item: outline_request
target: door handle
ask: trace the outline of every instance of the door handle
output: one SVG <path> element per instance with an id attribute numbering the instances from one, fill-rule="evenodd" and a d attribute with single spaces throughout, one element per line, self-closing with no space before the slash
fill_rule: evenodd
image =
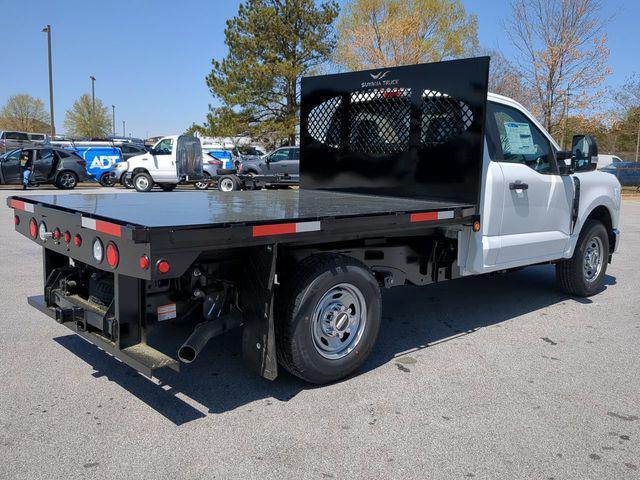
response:
<path id="1" fill-rule="evenodd" d="M 527 190 L 529 185 L 518 180 L 515 182 L 511 182 L 509 185 L 509 189 L 512 190 Z"/>

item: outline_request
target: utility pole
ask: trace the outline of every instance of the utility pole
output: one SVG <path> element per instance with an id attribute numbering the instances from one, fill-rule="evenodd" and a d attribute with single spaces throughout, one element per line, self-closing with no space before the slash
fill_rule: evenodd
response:
<path id="1" fill-rule="evenodd" d="M 92 138 L 95 138 L 95 84 L 96 78 L 93 76 L 88 77 L 91 79 L 92 83 L 92 115 L 91 130 L 91 134 Z"/>
<path id="2" fill-rule="evenodd" d="M 115 105 L 112 105 L 112 131 L 114 137 L 116 134 L 115 115 Z"/>
<path id="3" fill-rule="evenodd" d="M 569 88 L 567 87 L 565 99 L 564 125 L 564 129 L 562 141 L 562 146 L 563 150 L 567 150 L 567 137 L 568 123 L 569 105 L 569 101 L 570 97 Z"/>
<path id="4" fill-rule="evenodd" d="M 52 60 L 51 37 L 51 27 L 52 26 L 48 25 L 42 29 L 42 33 L 47 33 L 48 49 L 48 62 L 49 84 L 50 110 L 50 116 L 51 138 L 53 141 L 55 134 L 54 109 L 53 94 L 52 66 Z"/>
<path id="5" fill-rule="evenodd" d="M 638 134 L 636 138 L 636 163 L 638 160 L 638 154 L 640 151 L 640 116 L 639 114 L 638 123 Z"/>

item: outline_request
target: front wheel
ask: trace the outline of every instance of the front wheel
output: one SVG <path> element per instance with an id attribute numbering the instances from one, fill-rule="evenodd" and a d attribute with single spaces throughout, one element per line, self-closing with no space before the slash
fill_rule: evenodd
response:
<path id="1" fill-rule="evenodd" d="M 71 189 L 75 188 L 78 182 L 78 178 L 75 173 L 68 171 L 62 171 L 58 176 L 55 183 L 55 186 L 60 189 Z"/>
<path id="2" fill-rule="evenodd" d="M 311 383 L 328 383 L 345 377 L 360 367 L 372 351 L 379 331 L 381 315 L 381 298 L 378 283 L 366 266 L 353 258 L 334 254 L 320 254 L 308 258 L 300 264 L 292 278 L 277 295 L 276 339 L 278 343 L 277 353 L 279 362 L 291 373 Z"/>
<path id="3" fill-rule="evenodd" d="M 125 174 L 122 175 L 121 182 L 120 182 L 125 189 L 130 189 L 134 188 L 133 182 L 132 178 L 125 173 Z"/>
<path id="4" fill-rule="evenodd" d="M 153 188 L 154 184 L 152 177 L 146 172 L 142 172 L 135 175 L 133 180 L 133 184 L 135 188 L 138 192 L 148 192 Z"/>
<path id="5" fill-rule="evenodd" d="M 598 292 L 602 287 L 607 267 L 609 252 L 609 237 L 603 224 L 597 221 L 588 219 L 581 230 L 573 255 L 571 259 L 563 260 L 556 264 L 556 276 L 562 290 L 569 294 L 584 297 L 590 296 Z"/>

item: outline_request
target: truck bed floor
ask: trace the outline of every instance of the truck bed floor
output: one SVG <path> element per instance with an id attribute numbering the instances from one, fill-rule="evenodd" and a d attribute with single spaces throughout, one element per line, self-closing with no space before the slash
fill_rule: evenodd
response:
<path id="1" fill-rule="evenodd" d="M 87 194 L 16 196 L 12 197 L 40 203 L 47 206 L 124 224 L 154 228 L 185 228 L 197 226 L 225 226 L 237 224 L 258 224 L 277 221 L 318 220 L 326 218 L 341 218 L 473 207 L 475 205 L 433 200 L 424 200 L 312 190 L 263 190 L 230 192 L 209 191 L 173 192 Z"/>

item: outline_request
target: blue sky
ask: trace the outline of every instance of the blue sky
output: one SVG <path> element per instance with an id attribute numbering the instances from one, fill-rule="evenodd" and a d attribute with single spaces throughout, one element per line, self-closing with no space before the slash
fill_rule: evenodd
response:
<path id="1" fill-rule="evenodd" d="M 239 1 L 194 0 L 183 2 L 128 0 L 110 0 L 105 2 L 32 0 L 28 2 L 2 0 L 0 6 L 0 43 L 2 50 L 0 77 L 0 106 L 11 94 L 28 93 L 44 100 L 48 107 L 48 89 L 46 51 L 46 35 L 40 31 L 48 23 L 52 25 L 56 123 L 58 130 L 62 130 L 64 113 L 81 94 L 90 92 L 90 74 L 96 77 L 96 95 L 108 105 L 116 104 L 116 123 L 120 132 L 125 119 L 128 133 L 141 137 L 183 132 L 193 121 L 199 122 L 203 120 L 212 99 L 204 82 L 213 57 L 222 58 L 225 53 L 223 32 L 226 20 L 236 14 Z M 640 0 L 603 0 L 606 15 L 615 15 L 607 30 L 611 50 L 610 63 L 614 74 L 607 79 L 608 85 L 618 85 L 632 72 L 640 72 L 640 60 L 637 22 L 640 17 Z M 509 11 L 508 0 L 462 0 L 468 11 L 478 15 L 480 43 L 485 47 L 500 50 L 508 57 L 512 51 L 503 28 L 503 23 Z"/>

